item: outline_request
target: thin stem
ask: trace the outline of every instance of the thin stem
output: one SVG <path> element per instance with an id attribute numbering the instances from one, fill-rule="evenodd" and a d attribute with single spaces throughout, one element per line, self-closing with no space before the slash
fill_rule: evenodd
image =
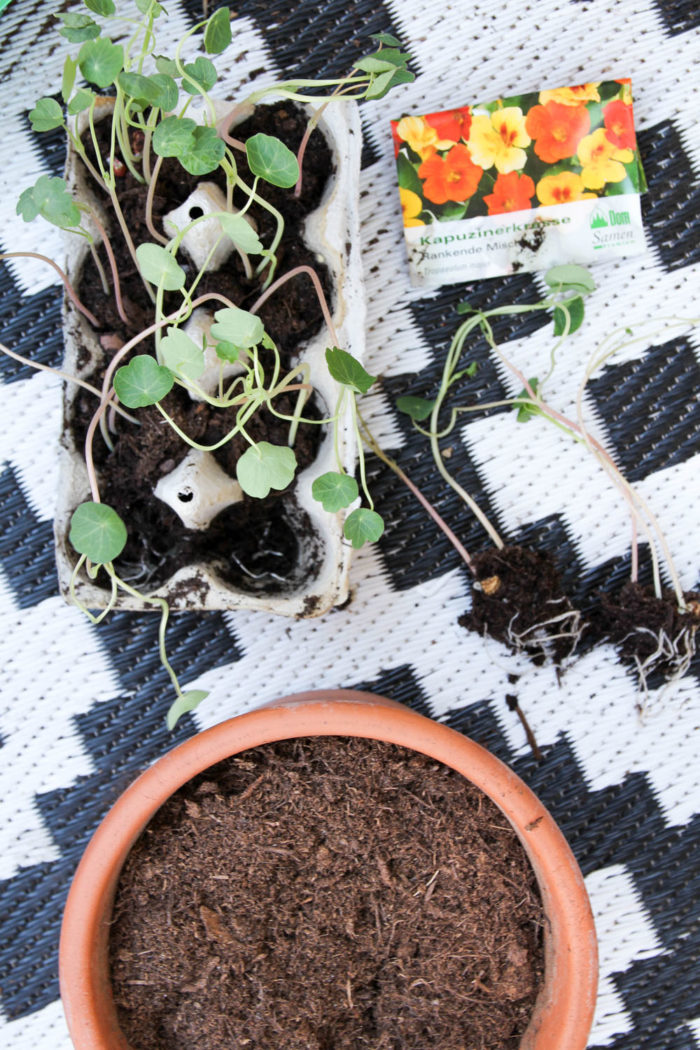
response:
<path id="1" fill-rule="evenodd" d="M 161 244 L 166 246 L 169 242 L 169 239 L 159 232 L 155 227 L 153 221 L 153 201 L 157 182 L 163 161 L 162 157 L 158 156 L 155 164 L 153 170 L 149 183 L 145 209 L 145 219 L 149 232 L 153 238 Z"/>
<path id="2" fill-rule="evenodd" d="M 250 309 L 253 314 L 257 313 L 265 301 L 288 280 L 300 274 L 305 274 L 311 279 L 333 344 L 337 346 L 339 342 L 331 314 L 319 277 L 313 268 L 305 265 L 301 265 L 294 268 L 277 279 L 260 295 Z"/>
<path id="3" fill-rule="evenodd" d="M 125 311 L 122 299 L 120 281 L 118 269 L 110 240 L 104 227 L 94 210 L 90 208 L 90 215 L 102 239 L 108 259 L 113 281 L 115 301 L 120 318 L 125 325 L 128 325 L 129 321 Z"/>
<path id="4" fill-rule="evenodd" d="M 99 322 L 92 312 L 80 302 L 69 279 L 63 270 L 51 259 L 39 253 L 31 252 L 21 251 L 15 252 L 0 253 L 0 260 L 12 258 L 34 258 L 47 264 L 53 268 L 59 276 L 69 297 L 76 307 L 88 320 L 94 328 L 99 328 Z"/>

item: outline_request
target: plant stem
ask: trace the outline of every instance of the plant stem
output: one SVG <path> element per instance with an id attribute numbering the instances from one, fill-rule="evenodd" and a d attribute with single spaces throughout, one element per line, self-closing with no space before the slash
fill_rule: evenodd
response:
<path id="1" fill-rule="evenodd" d="M 264 291 L 250 308 L 251 313 L 256 314 L 266 300 L 280 287 L 287 281 L 300 274 L 305 274 L 311 279 L 333 344 L 337 346 L 339 341 L 330 310 L 319 278 L 315 270 L 306 264 L 294 268 L 277 279 Z"/>
<path id="2" fill-rule="evenodd" d="M 113 281 L 115 301 L 120 318 L 125 325 L 128 325 L 129 321 L 124 308 L 121 293 L 119 274 L 113 250 L 105 228 L 94 210 L 90 208 L 89 213 L 102 239 L 108 259 Z"/>
<path id="3" fill-rule="evenodd" d="M 69 279 L 63 270 L 51 259 L 39 253 L 31 252 L 21 251 L 19 252 L 12 252 L 0 253 L 0 260 L 12 258 L 34 258 L 47 264 L 53 268 L 59 276 L 69 297 L 76 307 L 88 320 L 94 328 L 99 328 L 99 322 L 92 312 L 80 302 Z"/>

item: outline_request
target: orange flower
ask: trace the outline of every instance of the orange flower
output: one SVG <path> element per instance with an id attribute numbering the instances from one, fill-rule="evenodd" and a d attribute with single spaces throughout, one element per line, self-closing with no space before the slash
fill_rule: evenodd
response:
<path id="1" fill-rule="evenodd" d="M 423 208 L 423 203 L 420 197 L 413 191 L 403 188 L 399 188 L 400 199 L 403 213 L 403 223 L 404 227 L 412 227 L 426 225 L 418 217 Z"/>
<path id="2" fill-rule="evenodd" d="M 633 107 L 620 100 L 610 102 L 604 109 L 603 113 L 607 139 L 616 146 L 622 149 L 628 148 L 635 149 L 636 145 L 634 126 Z"/>
<path id="3" fill-rule="evenodd" d="M 591 134 L 582 139 L 578 148 L 578 155 L 582 168 L 581 176 L 586 189 L 602 189 L 607 182 L 622 182 L 627 174 L 623 165 L 634 160 L 634 152 L 629 149 L 620 149 L 607 138 L 606 128 L 599 128 Z"/>
<path id="4" fill-rule="evenodd" d="M 473 163 L 469 151 L 465 145 L 456 145 L 443 157 L 437 154 L 424 161 L 418 169 L 418 175 L 424 181 L 423 192 L 426 198 L 436 204 L 443 204 L 448 201 L 463 202 L 473 195 L 477 188 L 483 173 L 482 169 Z"/>
<path id="5" fill-rule="evenodd" d="M 569 106 L 578 106 L 591 101 L 600 102 L 600 97 L 597 89 L 599 81 L 582 85 L 543 91 L 539 93 L 539 102 L 544 105 L 550 101 Z"/>
<path id="6" fill-rule="evenodd" d="M 471 111 L 469 107 L 461 107 L 454 110 L 429 114 L 425 118 L 426 122 L 435 129 L 440 140 L 456 143 L 462 139 L 467 140 L 471 123 Z"/>
<path id="7" fill-rule="evenodd" d="M 545 105 L 536 105 L 529 112 L 526 119 L 526 128 L 529 135 L 536 140 L 534 148 L 536 155 L 546 163 L 553 163 L 572 156 L 576 153 L 577 146 L 590 127 L 590 117 L 585 107 L 568 105 L 549 100 Z"/>
<path id="8" fill-rule="evenodd" d="M 536 190 L 538 198 L 541 204 L 546 205 L 562 204 L 596 197 L 594 193 L 585 193 L 585 186 L 581 176 L 572 172 L 563 172 L 557 175 L 544 176 L 537 184 Z"/>
<path id="9" fill-rule="evenodd" d="M 492 215 L 529 209 L 531 205 L 531 199 L 535 191 L 534 181 L 529 176 L 512 172 L 505 174 L 499 174 L 494 185 L 493 192 L 483 198 L 488 208 L 488 214 Z"/>

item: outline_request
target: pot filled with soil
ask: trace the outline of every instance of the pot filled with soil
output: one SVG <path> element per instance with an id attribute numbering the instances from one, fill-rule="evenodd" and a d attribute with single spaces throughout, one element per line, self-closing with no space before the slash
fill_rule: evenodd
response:
<path id="1" fill-rule="evenodd" d="M 520 780 L 493 756 L 460 734 L 383 698 L 340 690 L 292 697 L 207 730 L 164 756 L 127 790 L 96 831 L 76 874 L 66 907 L 60 947 L 61 993 L 76 1050 L 175 1050 L 179 1047 L 390 1048 L 481 1046 L 493 1050 L 576 1050 L 585 1047 L 594 1007 L 597 970 L 595 931 L 582 877 L 568 846 L 550 815 Z"/>

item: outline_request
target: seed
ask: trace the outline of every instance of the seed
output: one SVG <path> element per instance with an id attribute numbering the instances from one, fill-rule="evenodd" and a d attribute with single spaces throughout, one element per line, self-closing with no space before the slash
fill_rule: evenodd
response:
<path id="1" fill-rule="evenodd" d="M 501 588 L 501 581 L 499 575 L 494 575 L 481 581 L 481 590 L 487 595 L 495 594 Z"/>

